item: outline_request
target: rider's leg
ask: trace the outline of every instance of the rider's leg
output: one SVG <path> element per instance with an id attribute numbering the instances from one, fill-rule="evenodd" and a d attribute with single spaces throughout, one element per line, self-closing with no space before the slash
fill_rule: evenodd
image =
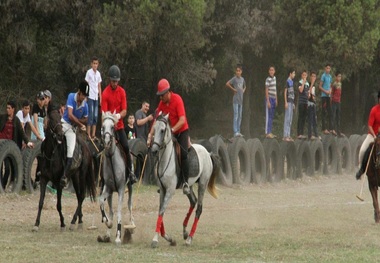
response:
<path id="1" fill-rule="evenodd" d="M 72 163 L 73 155 L 75 147 L 76 139 L 76 135 L 72 128 L 70 124 L 66 123 L 63 123 L 62 127 L 65 134 L 67 147 L 67 158 L 64 170 L 64 173 L 61 179 L 60 183 L 62 187 L 66 186 L 68 181 L 68 174 L 70 170 Z"/>
<path id="2" fill-rule="evenodd" d="M 188 130 L 186 130 L 178 135 L 177 138 L 181 148 L 181 173 L 183 177 L 184 182 L 183 187 L 183 192 L 184 194 L 188 194 L 190 193 L 190 189 L 188 184 L 189 172 L 189 167 L 187 155 L 188 155 L 188 149 L 189 139 Z"/>
<path id="3" fill-rule="evenodd" d="M 132 184 L 133 183 L 137 182 L 137 178 L 136 178 L 135 174 L 132 173 L 132 163 L 129 148 L 128 144 L 128 140 L 125 132 L 122 128 L 121 130 L 116 131 L 118 138 L 119 142 L 121 143 L 126 154 L 127 161 L 126 178 L 127 181 L 128 177 Z"/>
<path id="4" fill-rule="evenodd" d="M 371 142 L 373 142 L 373 137 L 371 134 L 367 134 L 367 136 L 362 144 L 360 149 L 359 152 L 359 170 L 356 174 L 356 178 L 359 179 L 360 179 L 361 175 L 365 172 L 366 166 L 369 156 L 371 148 L 372 147 L 369 147 Z M 364 159 L 364 163 L 363 161 Z"/>

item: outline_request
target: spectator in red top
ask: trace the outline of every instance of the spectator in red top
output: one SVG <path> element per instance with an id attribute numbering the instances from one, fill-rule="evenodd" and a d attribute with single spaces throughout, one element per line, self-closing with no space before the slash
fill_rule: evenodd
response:
<path id="1" fill-rule="evenodd" d="M 136 176 L 132 172 L 132 165 L 130 153 L 128 145 L 128 140 L 126 134 L 124 130 L 124 124 L 123 119 L 127 113 L 127 100 L 125 90 L 120 86 L 118 84 L 121 75 L 119 67 L 115 65 L 110 67 L 108 74 L 110 79 L 110 83 L 105 89 L 102 94 L 101 108 L 103 112 L 107 112 L 116 113 L 118 121 L 115 128 L 116 137 L 123 147 L 127 157 L 127 161 L 126 180 L 129 176 L 129 179 L 132 184 L 136 182 L 137 180 Z"/>
<path id="2" fill-rule="evenodd" d="M 380 90 L 378 93 L 378 104 L 376 105 L 371 109 L 368 121 L 368 132 L 367 136 L 362 144 L 360 148 L 359 155 L 359 162 L 360 168 L 356 175 L 357 180 L 361 177 L 365 170 L 366 164 L 362 163 L 364 155 L 366 152 L 369 146 L 379 134 L 380 122 Z"/>
<path id="3" fill-rule="evenodd" d="M 333 131 L 331 132 L 335 135 L 341 136 L 340 123 L 341 107 L 340 105 L 342 88 L 341 79 L 341 74 L 338 70 L 335 75 L 335 80 L 331 87 L 332 111 L 333 127 Z"/>
<path id="4" fill-rule="evenodd" d="M 189 127 L 187 121 L 185 109 L 183 101 L 181 97 L 177 94 L 170 91 L 170 86 L 169 82 L 165 79 L 161 79 L 158 84 L 158 88 L 157 95 L 160 96 L 160 102 L 157 108 L 156 112 L 162 112 L 162 114 L 169 114 L 170 122 L 172 126 L 171 130 L 173 135 L 177 140 L 181 147 L 181 172 L 184 180 L 183 191 L 184 194 L 190 194 L 190 189 L 187 182 L 188 182 L 189 165 L 187 160 L 189 139 Z M 151 139 L 153 134 L 153 127 L 148 136 L 147 144 L 150 145 Z"/>

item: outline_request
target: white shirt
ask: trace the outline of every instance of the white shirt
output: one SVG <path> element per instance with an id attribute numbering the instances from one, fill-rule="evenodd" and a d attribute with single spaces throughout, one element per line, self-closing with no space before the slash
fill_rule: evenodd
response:
<path id="1" fill-rule="evenodd" d="M 19 110 L 16 115 L 19 119 L 22 124 L 23 128 L 25 128 L 26 123 L 31 122 L 31 119 L 29 114 L 27 114 L 24 118 L 22 110 Z"/>
<path id="2" fill-rule="evenodd" d="M 99 90 L 98 86 L 102 81 L 101 75 L 99 71 L 94 71 L 91 67 L 86 73 L 85 79 L 88 83 L 90 88 L 89 93 L 89 98 L 93 100 L 98 100 L 98 96 Z"/>

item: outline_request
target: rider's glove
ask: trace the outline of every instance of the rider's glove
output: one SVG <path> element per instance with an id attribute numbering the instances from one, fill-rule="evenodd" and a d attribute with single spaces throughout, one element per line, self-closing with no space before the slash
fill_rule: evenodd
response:
<path id="1" fill-rule="evenodd" d="M 121 116 L 120 113 L 119 113 L 115 114 L 115 115 L 118 121 L 119 119 L 120 121 Z"/>

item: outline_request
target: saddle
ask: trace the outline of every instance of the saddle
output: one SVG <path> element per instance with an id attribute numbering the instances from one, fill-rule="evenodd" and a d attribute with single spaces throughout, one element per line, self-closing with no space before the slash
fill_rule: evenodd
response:
<path id="1" fill-rule="evenodd" d="M 198 156 L 195 151 L 195 150 L 190 143 L 190 139 L 189 141 L 188 150 L 188 155 L 189 175 L 188 173 L 189 178 L 197 176 L 199 173 L 199 161 Z M 181 189 L 184 182 L 183 177 L 181 173 L 181 147 L 177 140 L 174 137 L 173 140 L 176 156 L 175 161 L 176 159 L 176 172 L 178 180 L 177 179 L 177 184 L 176 189 Z"/>

